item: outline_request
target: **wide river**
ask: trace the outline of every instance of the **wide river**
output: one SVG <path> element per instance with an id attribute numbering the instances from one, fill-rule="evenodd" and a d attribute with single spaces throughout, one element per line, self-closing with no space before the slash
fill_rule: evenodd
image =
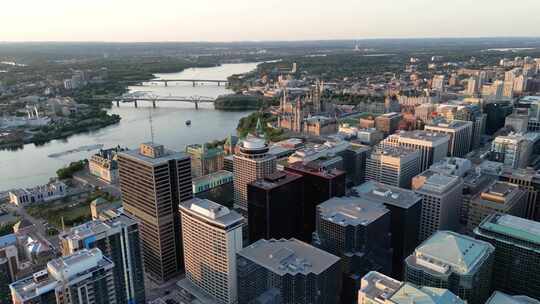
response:
<path id="1" fill-rule="evenodd" d="M 232 112 L 215 110 L 212 104 L 201 103 L 196 111 L 194 104 L 174 101 L 158 101 L 158 106 L 153 110 L 150 103 L 139 102 L 137 109 L 131 103 L 121 104 L 117 108 L 115 104 L 109 113 L 119 114 L 122 118 L 119 124 L 107 127 L 93 132 L 75 135 L 63 140 L 52 141 L 42 146 L 28 144 L 22 149 L 15 151 L 0 151 L 0 191 L 22 187 L 29 187 L 45 183 L 54 176 L 57 169 L 71 162 L 87 158 L 97 150 L 68 153 L 58 157 L 48 157 L 52 154 L 61 153 L 81 147 L 101 144 L 106 148 L 120 145 L 124 147 L 135 148 L 141 142 L 150 141 L 151 137 L 149 118 L 150 111 L 152 111 L 152 117 L 155 143 L 160 143 L 171 149 L 182 150 L 189 144 L 206 142 L 216 139 L 222 139 L 230 134 L 234 134 L 239 119 L 249 114 L 249 112 Z M 166 88 L 163 84 L 131 87 L 130 91 L 150 91 L 157 95 L 215 97 L 231 92 L 222 85 L 212 84 L 201 84 L 193 87 L 192 83 L 170 83 Z M 246 63 L 244 64 L 227 64 L 217 67 L 188 69 L 178 73 L 156 74 L 157 79 L 224 79 L 233 74 L 248 72 L 256 68 L 257 63 Z M 191 126 L 186 126 L 185 120 L 191 120 Z"/>

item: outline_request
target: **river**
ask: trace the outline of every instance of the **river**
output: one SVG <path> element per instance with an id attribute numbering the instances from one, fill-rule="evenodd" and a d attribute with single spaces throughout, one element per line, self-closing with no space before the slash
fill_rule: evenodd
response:
<path id="1" fill-rule="evenodd" d="M 115 106 L 108 112 L 121 115 L 122 119 L 118 124 L 92 132 L 75 135 L 63 140 L 54 140 L 42 146 L 28 144 L 22 149 L 15 151 L 0 151 L 0 191 L 22 187 L 29 187 L 45 183 L 54 176 L 57 169 L 71 162 L 87 158 L 97 150 L 76 152 L 52 158 L 51 154 L 60 153 L 86 146 L 101 145 L 105 148 L 120 145 L 124 147 L 135 148 L 139 143 L 149 141 L 151 137 L 149 115 L 151 110 L 155 142 L 160 143 L 171 149 L 182 150 L 189 144 L 206 142 L 216 139 L 222 139 L 230 134 L 234 134 L 239 119 L 249 114 L 249 112 L 232 112 L 215 110 L 212 104 L 201 103 L 197 111 L 192 103 L 168 101 L 158 101 L 157 109 L 152 109 L 151 104 L 146 102 L 139 102 L 136 109 L 133 104 L 121 104 L 119 108 Z M 130 87 L 130 91 L 150 91 L 157 95 L 190 96 L 196 95 L 214 97 L 231 92 L 222 85 L 212 84 L 200 84 L 193 88 L 192 83 L 170 83 L 167 87 L 160 85 L 149 85 Z M 246 63 L 242 64 L 227 64 L 217 67 L 187 69 L 178 73 L 156 74 L 158 79 L 224 79 L 233 74 L 248 72 L 256 68 L 257 63 Z M 191 126 L 185 126 L 185 120 L 191 120 Z"/>

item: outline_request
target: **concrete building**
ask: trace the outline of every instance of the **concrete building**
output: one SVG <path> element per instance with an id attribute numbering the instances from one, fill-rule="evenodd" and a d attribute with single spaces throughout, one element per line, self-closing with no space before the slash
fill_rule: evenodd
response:
<path id="1" fill-rule="evenodd" d="M 304 180 L 302 175 L 286 172 L 277 172 L 262 179 L 260 179 L 248 184 L 248 206 L 249 238 L 250 242 L 254 242 L 260 239 L 267 239 L 296 238 L 305 241 L 311 240 L 304 238 L 304 226 L 303 228 L 305 209 L 306 205 L 304 201 Z"/>
<path id="2" fill-rule="evenodd" d="M 118 154 L 120 182 L 124 211 L 140 222 L 140 232 L 143 248 L 143 259 L 146 273 L 154 280 L 158 282 L 164 282 L 174 277 L 184 269 L 181 239 L 180 221 L 178 209 L 178 204 L 192 198 L 191 160 L 187 154 L 166 149 L 161 145 L 148 143 L 140 145 L 139 150 L 129 150 Z"/>
<path id="3" fill-rule="evenodd" d="M 9 300 L 9 296 L 10 292 L 9 285 L 16 280 L 19 270 L 19 260 L 17 244 L 17 238 L 15 234 L 9 234 L 0 237 L 0 302 Z"/>
<path id="4" fill-rule="evenodd" d="M 205 293 L 214 298 L 217 303 L 237 303 L 238 299 L 237 290 L 236 257 L 237 252 L 242 249 L 242 231 L 243 219 L 240 214 L 212 201 L 195 198 L 184 202 L 180 206 L 186 275 L 187 280 Z"/>
<path id="5" fill-rule="evenodd" d="M 366 162 L 368 157 L 371 152 L 371 147 L 366 145 L 360 144 L 356 142 L 351 142 L 351 146 L 340 154 L 343 159 L 343 166 L 346 173 L 346 177 L 348 185 L 357 185 L 363 183 L 365 180 Z"/>
<path id="6" fill-rule="evenodd" d="M 195 178 L 210 174 L 224 169 L 224 151 L 220 148 L 216 147 L 212 148 L 208 148 L 205 143 L 202 145 L 196 144 L 186 146 L 186 153 L 190 155 L 191 159 L 192 176 Z"/>
<path id="7" fill-rule="evenodd" d="M 239 303 L 272 303 L 295 304 L 335 304 L 340 303 L 339 296 L 341 289 L 341 265 L 338 257 L 295 239 L 283 240 L 260 240 L 241 250 L 237 255 L 237 264 Z M 274 302 L 268 300 L 268 298 L 280 299 Z"/>
<path id="8" fill-rule="evenodd" d="M 449 135 L 439 133 L 417 130 L 415 131 L 402 131 L 397 134 L 391 135 L 385 139 L 382 143 L 383 146 L 389 145 L 390 146 L 396 146 L 413 149 L 420 151 L 420 171 L 425 170 L 435 162 L 447 156 L 449 144 Z"/>
<path id="9" fill-rule="evenodd" d="M 522 190 L 518 185 L 498 181 L 494 181 L 483 191 L 476 197 L 471 200 L 468 212 L 467 229 L 467 233 L 472 235 L 475 228 L 478 227 L 483 220 L 490 215 L 494 213 L 516 215 L 514 216 L 524 217 L 526 210 L 526 191 Z"/>
<path id="10" fill-rule="evenodd" d="M 101 250 L 102 254 L 112 261 L 115 264 L 113 269 L 116 299 L 116 304 L 122 304 L 145 303 L 145 294 L 144 275 L 138 225 L 136 221 L 124 215 L 117 216 L 119 217 L 104 221 L 91 221 L 76 227 L 71 228 L 69 231 L 59 234 L 62 256 L 70 256 L 82 250 L 97 248 Z"/>
<path id="11" fill-rule="evenodd" d="M 476 238 L 486 241 L 492 244 L 495 248 L 493 271 L 493 289 L 514 294 L 521 294 L 538 299 L 540 298 L 540 274 L 537 269 L 540 269 L 540 223 L 510 215 L 498 214 L 492 214 L 485 219 L 474 231 Z"/>
<path id="12" fill-rule="evenodd" d="M 525 114 L 522 114 L 514 113 L 510 115 L 508 115 L 505 119 L 505 127 L 513 131 L 514 132 L 520 133 L 524 133 L 528 131 L 529 123 L 529 116 Z"/>
<path id="13" fill-rule="evenodd" d="M 413 254 L 405 260 L 405 280 L 414 284 L 448 289 L 464 300 L 471 304 L 483 304 L 491 294 L 491 281 L 493 262 L 494 248 L 491 244 L 449 231 L 438 231 L 418 247 Z"/>
<path id="14" fill-rule="evenodd" d="M 498 136 L 493 140 L 491 148 L 491 160 L 503 163 L 504 165 L 515 169 L 520 168 L 525 168 L 528 164 L 531 153 L 530 144 L 526 137 L 521 134 L 515 133 L 511 133 L 506 136 Z"/>
<path id="15" fill-rule="evenodd" d="M 81 250 L 72 255 L 55 259 L 49 262 L 46 269 L 35 273 L 31 276 L 15 282 L 10 285 L 13 303 L 20 304 L 64 304 L 77 303 L 100 304 L 117 304 L 116 300 L 113 269 L 114 265 L 110 260 L 104 257 L 99 249 L 95 248 L 90 250 Z"/>
<path id="16" fill-rule="evenodd" d="M 248 200 L 247 185 L 255 180 L 260 179 L 276 171 L 276 157 L 267 153 L 269 149 L 267 144 L 264 139 L 253 137 L 249 137 L 239 143 L 239 152 L 233 156 L 234 160 L 234 187 L 235 207 L 238 208 L 247 218 L 248 208 Z"/>
<path id="17" fill-rule="evenodd" d="M 481 138 L 485 134 L 487 115 L 482 113 L 481 107 L 479 105 L 467 103 L 461 103 L 458 107 L 453 119 L 464 121 L 469 121 L 473 123 L 473 128 L 471 140 L 471 150 L 479 147 Z"/>
<path id="18" fill-rule="evenodd" d="M 99 151 L 99 152 L 90 157 L 88 165 L 90 174 L 91 174 L 106 182 L 110 184 L 116 184 L 118 181 L 118 172 L 117 153 L 122 151 L 122 149 L 118 147 Z"/>
<path id="19" fill-rule="evenodd" d="M 489 174 L 484 174 L 477 168 L 476 170 L 472 170 L 467 173 L 463 178 L 464 183 L 463 190 L 462 202 L 460 214 L 460 223 L 462 227 L 466 227 L 469 215 L 469 211 L 472 200 L 478 196 L 483 191 L 494 181 L 498 178 L 497 177 Z"/>
<path id="20" fill-rule="evenodd" d="M 15 205 L 20 206 L 28 204 L 47 202 L 63 198 L 66 194 L 67 186 L 62 182 L 57 181 L 43 185 L 37 186 L 33 188 L 24 188 L 13 190 L 9 192 L 9 197 L 10 203 Z"/>
<path id="21" fill-rule="evenodd" d="M 468 159 L 456 157 L 446 157 L 432 165 L 428 168 L 432 171 L 437 172 L 442 174 L 459 176 L 460 177 L 464 177 L 472 168 L 472 162 Z"/>
<path id="22" fill-rule="evenodd" d="M 393 113 L 389 113 L 381 115 L 375 118 L 375 128 L 380 131 L 385 135 L 393 134 L 398 128 L 399 124 L 399 123 L 403 117 L 401 113 L 391 112 Z"/>
<path id="23" fill-rule="evenodd" d="M 391 259 L 392 253 L 390 227 L 391 222 L 389 210 L 382 204 L 369 201 L 359 197 L 336 197 L 317 205 L 317 224 L 312 243 L 317 247 L 335 255 L 341 257 L 343 287 L 341 295 L 342 303 L 356 302 L 357 291 L 360 286 L 359 278 L 375 268 L 386 274 L 391 274 L 392 264 Z"/>
<path id="24" fill-rule="evenodd" d="M 356 133 L 356 137 L 359 142 L 366 145 L 373 146 L 377 144 L 384 139 L 384 134 L 380 131 L 374 128 L 365 128 L 363 129 L 359 129 Z"/>
<path id="25" fill-rule="evenodd" d="M 537 300 L 526 296 L 519 295 L 513 296 L 499 291 L 495 291 L 491 296 L 486 303 L 487 304 L 540 304 L 540 301 Z"/>
<path id="26" fill-rule="evenodd" d="M 426 104 L 421 104 L 415 107 L 415 117 L 420 120 L 426 124 L 432 122 L 433 118 L 437 112 L 437 106 L 436 104 L 428 103 L 424 103 Z"/>
<path id="27" fill-rule="evenodd" d="M 444 92 L 446 79 L 445 75 L 435 75 L 432 80 L 431 86 L 432 90 L 440 92 Z"/>
<path id="28" fill-rule="evenodd" d="M 303 176 L 304 183 L 303 192 L 304 190 L 303 198 L 304 202 L 303 213 L 303 235 L 302 239 L 311 241 L 312 234 L 315 230 L 316 208 L 317 205 L 333 197 L 344 196 L 346 191 L 345 179 L 345 172 L 338 170 L 328 170 L 321 168 L 317 168 L 306 166 L 300 163 L 295 163 L 285 167 L 285 171 Z"/>
<path id="29" fill-rule="evenodd" d="M 195 195 L 215 188 L 233 182 L 233 173 L 229 171 L 224 170 L 220 170 L 194 179 L 192 181 L 192 190 Z"/>
<path id="30" fill-rule="evenodd" d="M 379 148 L 375 148 L 366 160 L 366 180 L 371 180 L 398 187 L 406 188 L 410 189 L 411 185 L 411 179 L 419 173 L 420 173 L 420 152 L 406 148 L 388 146 L 384 146 Z"/>
<path id="31" fill-rule="evenodd" d="M 401 279 L 403 275 L 403 262 L 406 257 L 410 255 L 419 244 L 418 239 L 419 229 L 421 216 L 422 198 L 412 191 L 372 181 L 368 181 L 360 186 L 353 188 L 353 195 L 358 196 L 369 202 L 377 204 L 383 203 L 390 212 L 391 224 L 390 229 L 392 244 L 392 277 Z"/>
<path id="32" fill-rule="evenodd" d="M 409 304 L 413 303 L 432 304 L 465 304 L 465 302 L 447 289 L 437 288 L 433 287 L 419 286 L 406 282 L 401 282 L 392 278 L 375 271 L 371 271 L 362 278 L 361 283 L 361 287 L 358 293 L 358 304 Z"/>
<path id="33" fill-rule="evenodd" d="M 447 134 L 449 138 L 448 156 L 459 157 L 463 157 L 469 152 L 471 148 L 471 144 L 473 133 L 473 123 L 469 121 L 454 120 L 448 123 L 444 122 L 437 123 L 430 125 L 426 125 L 424 130 L 438 133 Z"/>
<path id="34" fill-rule="evenodd" d="M 540 221 L 540 199 L 539 195 L 540 189 L 540 174 L 535 170 L 531 168 L 521 169 L 514 169 L 507 167 L 503 167 L 499 176 L 499 180 L 518 185 L 527 192 L 526 197 L 527 197 L 526 218 L 532 220 Z"/>
<path id="35" fill-rule="evenodd" d="M 425 240 L 438 230 L 457 230 L 459 226 L 459 220 L 461 205 L 463 182 L 461 177 L 446 175 L 427 170 L 413 179 L 412 188 L 416 194 L 422 197 L 422 208 L 419 235 L 419 241 Z"/>
<path id="36" fill-rule="evenodd" d="M 288 163 L 291 164 L 298 162 L 306 164 L 321 158 L 328 158 L 332 157 L 336 155 L 340 155 L 343 151 L 347 150 L 351 145 L 348 141 L 340 140 L 327 140 L 324 144 L 320 145 L 316 145 L 313 147 L 308 147 L 298 150 L 294 153 L 288 158 Z"/>

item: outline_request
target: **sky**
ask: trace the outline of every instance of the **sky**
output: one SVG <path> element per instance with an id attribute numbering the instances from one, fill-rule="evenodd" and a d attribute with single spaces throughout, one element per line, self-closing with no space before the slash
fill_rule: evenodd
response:
<path id="1" fill-rule="evenodd" d="M 374 38 L 530 36 L 540 36 L 540 0 L 324 0 L 102 0 L 0 0 L 0 41 L 109 41 L 114 42 L 197 41 L 239 41 L 349 39 Z"/>

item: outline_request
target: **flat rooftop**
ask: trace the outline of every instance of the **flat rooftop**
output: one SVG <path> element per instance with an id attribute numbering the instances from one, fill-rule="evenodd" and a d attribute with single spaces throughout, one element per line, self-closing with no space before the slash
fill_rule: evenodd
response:
<path id="1" fill-rule="evenodd" d="M 446 289 L 430 287 L 422 286 L 424 287 L 418 287 L 410 283 L 406 282 L 392 295 L 390 299 L 392 303 L 399 304 L 409 304 L 413 303 L 430 304 L 464 304 L 466 303 L 453 293 Z"/>
<path id="2" fill-rule="evenodd" d="M 467 274 L 475 270 L 476 266 L 483 261 L 494 251 L 494 247 L 490 244 L 486 242 L 474 239 L 474 238 L 449 231 L 438 231 L 416 248 L 414 255 L 416 256 L 416 264 L 423 267 L 439 273 L 446 273 L 450 270 L 460 274 Z"/>
<path id="3" fill-rule="evenodd" d="M 221 170 L 214 172 L 207 175 L 201 176 L 197 178 L 194 178 L 192 181 L 193 184 L 202 183 L 206 183 L 216 179 L 219 179 L 233 177 L 233 173 L 229 171 L 225 170 Z"/>
<path id="4" fill-rule="evenodd" d="M 440 122 L 431 124 L 426 126 L 426 127 L 430 127 L 448 129 L 458 129 L 464 127 L 468 125 L 472 125 L 472 122 L 466 121 L 456 120 L 454 120 L 450 122 Z"/>
<path id="5" fill-rule="evenodd" d="M 403 283 L 392 278 L 375 271 L 370 271 L 362 278 L 361 283 L 361 287 L 359 291 L 364 294 L 366 298 L 382 303 L 386 300 L 390 298 L 401 286 Z"/>
<path id="6" fill-rule="evenodd" d="M 82 240 L 90 236 L 104 234 L 121 225 L 129 226 L 138 223 L 134 220 L 125 215 L 122 214 L 118 216 L 104 221 L 99 220 L 89 221 L 80 225 L 72 228 L 68 231 L 59 235 L 60 239 L 78 240 Z"/>
<path id="7" fill-rule="evenodd" d="M 359 197 L 334 197 L 318 205 L 317 208 L 322 219 L 335 223 L 341 226 L 357 226 L 359 225 L 366 226 L 390 212 L 382 203 L 374 203 Z"/>
<path id="8" fill-rule="evenodd" d="M 443 174 L 431 170 L 426 170 L 414 178 L 425 178 L 423 185 L 416 190 L 424 191 L 433 193 L 442 194 L 455 185 L 460 182 L 460 177 L 452 175 Z"/>
<path id="9" fill-rule="evenodd" d="M 220 226 L 224 228 L 230 227 L 239 223 L 243 222 L 243 217 L 239 213 L 217 203 L 207 199 L 194 198 L 181 203 L 180 206 L 181 211 L 193 215 L 200 217 L 208 221 Z"/>
<path id="10" fill-rule="evenodd" d="M 396 134 L 402 139 L 410 139 L 430 142 L 433 143 L 437 143 L 449 140 L 449 136 L 445 134 L 435 132 L 431 132 L 423 130 L 417 130 L 413 131 L 402 131 Z"/>
<path id="11" fill-rule="evenodd" d="M 393 186 L 388 185 L 374 181 L 368 181 L 352 189 L 359 196 L 371 201 L 373 201 L 391 205 L 403 208 L 409 208 L 422 201 L 420 196 L 416 195 L 413 191 Z"/>
<path id="12" fill-rule="evenodd" d="M 485 304 L 540 304 L 540 301 L 537 300 L 526 296 L 512 296 L 505 293 L 496 290 L 486 302 Z"/>
<path id="13" fill-rule="evenodd" d="M 376 156 L 380 155 L 388 157 L 403 158 L 414 158 L 419 156 L 419 152 L 417 150 L 409 149 L 401 147 L 387 146 L 383 146 L 385 147 L 379 147 L 373 150 L 371 154 L 376 157 Z"/>
<path id="14" fill-rule="evenodd" d="M 187 153 L 181 152 L 177 152 L 172 150 L 164 149 L 164 153 L 163 156 L 156 158 L 149 157 L 141 154 L 139 149 L 131 149 L 133 150 L 128 150 L 118 153 L 119 156 L 123 156 L 134 160 L 140 162 L 153 166 L 162 164 L 175 159 L 185 159 L 191 157 Z"/>
<path id="15" fill-rule="evenodd" d="M 289 274 L 293 275 L 300 274 L 306 275 L 311 274 L 317 275 L 322 273 L 340 260 L 338 257 L 299 240 L 293 238 L 288 240 L 283 239 L 279 240 L 266 240 L 262 239 L 242 249 L 238 255 L 251 261 L 258 265 L 263 267 L 276 274 L 281 275 Z"/>
<path id="16" fill-rule="evenodd" d="M 532 243 L 540 246 L 540 222 L 533 221 L 507 214 L 493 214 L 488 217 L 481 223 L 479 229 L 490 231 L 500 234 L 509 236 L 514 238 Z"/>
<path id="17" fill-rule="evenodd" d="M 321 170 L 304 165 L 302 162 L 294 162 L 296 163 L 289 164 L 285 169 L 289 168 L 295 170 L 312 175 L 314 175 L 329 179 L 339 176 L 340 176 L 345 174 L 345 172 L 337 169 L 325 170 Z"/>
<path id="18" fill-rule="evenodd" d="M 273 189 L 289 183 L 297 180 L 302 178 L 302 176 L 294 173 L 281 171 L 276 171 L 276 172 L 265 177 L 257 180 L 249 184 L 253 186 L 267 190 Z"/>

